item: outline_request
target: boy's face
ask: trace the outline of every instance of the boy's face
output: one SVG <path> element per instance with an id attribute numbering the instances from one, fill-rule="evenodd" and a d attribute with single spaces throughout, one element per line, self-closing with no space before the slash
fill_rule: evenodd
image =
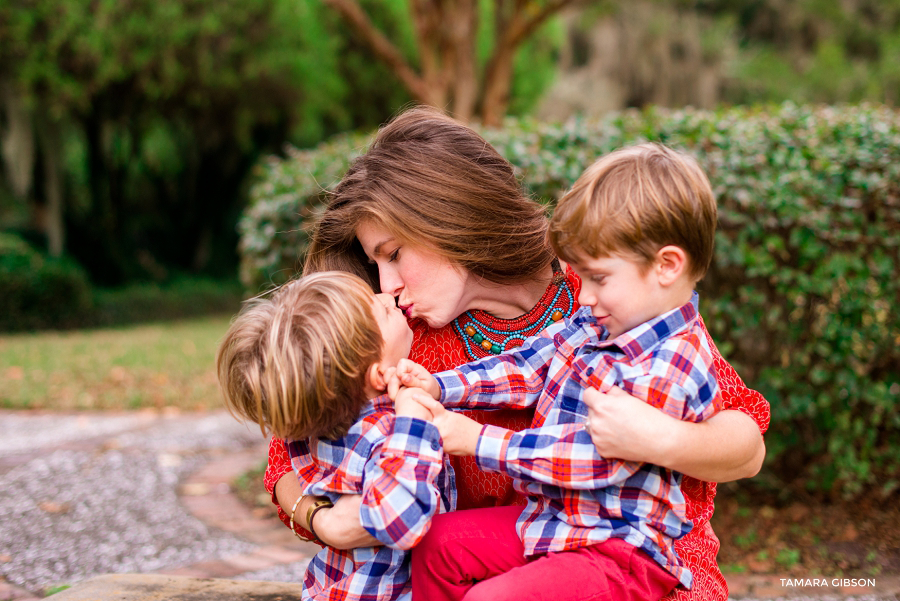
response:
<path id="1" fill-rule="evenodd" d="M 652 265 L 648 267 L 639 262 L 636 258 L 617 255 L 607 257 L 589 258 L 579 251 L 570 265 L 583 282 L 578 299 L 580 304 L 591 308 L 591 312 L 600 325 L 607 327 L 610 340 L 669 310 L 666 298 Z"/>
<path id="2" fill-rule="evenodd" d="M 372 296 L 372 311 L 381 332 L 384 344 L 381 361 L 386 367 L 396 366 L 400 359 L 408 357 L 412 342 L 413 334 L 402 311 L 396 306 L 394 297 L 389 294 L 383 293 Z"/>

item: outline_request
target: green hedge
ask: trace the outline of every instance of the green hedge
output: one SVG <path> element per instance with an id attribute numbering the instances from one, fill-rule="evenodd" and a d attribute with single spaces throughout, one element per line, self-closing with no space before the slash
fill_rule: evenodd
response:
<path id="1" fill-rule="evenodd" d="M 91 306 L 91 290 L 86 273 L 74 262 L 66 258 L 56 259 L 43 256 L 18 236 L 0 232 L 0 331 L 34 330 L 55 327 L 72 327 L 78 323 Z"/>
<path id="2" fill-rule="evenodd" d="M 0 332 L 7 332 L 116 326 L 144 322 L 186 318 L 214 314 L 234 314 L 240 309 L 243 289 L 238 281 L 194 278 L 176 278 L 164 284 L 140 283 L 116 289 L 92 288 L 85 272 L 78 264 L 68 258 L 54 259 L 41 254 L 18 236 L 0 232 Z"/>
<path id="3" fill-rule="evenodd" d="M 708 173 L 719 201 L 720 217 L 714 265 L 701 285 L 701 308 L 717 344 L 750 385 L 763 393 L 772 405 L 766 473 L 779 486 L 802 487 L 822 495 L 851 497 L 869 490 L 890 496 L 900 485 L 900 411 L 895 410 L 900 393 L 900 288 L 896 266 L 900 263 L 900 112 L 880 106 L 816 107 L 787 104 L 775 107 L 724 109 L 718 112 L 656 109 L 616 114 L 600 121 L 572 120 L 562 125 L 512 120 L 502 129 L 483 133 L 518 169 L 524 183 L 534 196 L 551 205 L 591 161 L 610 150 L 649 139 L 692 152 Z M 352 157 L 364 150 L 368 137 L 337 138 L 313 151 L 292 153 L 287 159 L 269 159 L 260 166 L 251 204 L 241 220 L 242 282 L 251 289 L 282 281 L 293 273 L 305 249 L 309 222 L 321 208 L 323 188 L 336 183 Z"/>

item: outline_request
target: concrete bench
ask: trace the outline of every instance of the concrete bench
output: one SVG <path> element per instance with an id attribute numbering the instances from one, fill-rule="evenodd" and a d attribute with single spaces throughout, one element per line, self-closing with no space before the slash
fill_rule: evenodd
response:
<path id="1" fill-rule="evenodd" d="M 301 585 L 297 583 L 288 583 L 202 578 L 148 574 L 108 574 L 89 579 L 52 596 L 53 601 L 232 601 L 236 599 L 248 601 L 299 601 Z"/>

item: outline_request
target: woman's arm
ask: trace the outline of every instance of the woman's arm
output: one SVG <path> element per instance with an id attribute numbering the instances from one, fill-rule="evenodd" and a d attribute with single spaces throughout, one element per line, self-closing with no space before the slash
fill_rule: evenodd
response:
<path id="1" fill-rule="evenodd" d="M 343 495 L 332 508 L 323 508 L 315 514 L 314 523 L 316 534 L 324 544 L 339 549 L 347 549 L 372 546 L 382 544 L 364 529 L 360 522 L 359 513 L 362 495 Z M 303 487 L 292 472 L 284 475 L 275 485 L 275 493 L 279 504 L 289 514 L 296 501 L 301 497 Z M 313 501 L 312 497 L 308 496 L 299 503 L 294 515 L 294 522 L 309 531 L 306 519 L 307 512 Z"/>
<path id="2" fill-rule="evenodd" d="M 702 422 L 697 423 L 678 420 L 629 395 L 620 389 L 616 388 L 605 394 L 593 389 L 586 389 L 584 400 L 589 409 L 588 428 L 596 448 L 602 456 L 651 463 L 677 471 L 697 479 L 712 482 L 724 482 L 754 476 L 760 471 L 765 454 L 765 447 L 759 427 L 750 416 L 738 410 L 725 410 Z"/>

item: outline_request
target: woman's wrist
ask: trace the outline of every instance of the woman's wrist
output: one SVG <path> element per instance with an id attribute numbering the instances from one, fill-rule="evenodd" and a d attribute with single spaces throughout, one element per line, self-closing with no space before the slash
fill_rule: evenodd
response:
<path id="1" fill-rule="evenodd" d="M 281 477 L 276 484 L 274 490 L 276 499 L 279 505 L 286 514 L 293 517 L 293 527 L 298 526 L 309 531 L 306 519 L 306 515 L 313 502 L 312 496 L 302 494 L 303 489 L 294 472 L 290 472 Z"/>

